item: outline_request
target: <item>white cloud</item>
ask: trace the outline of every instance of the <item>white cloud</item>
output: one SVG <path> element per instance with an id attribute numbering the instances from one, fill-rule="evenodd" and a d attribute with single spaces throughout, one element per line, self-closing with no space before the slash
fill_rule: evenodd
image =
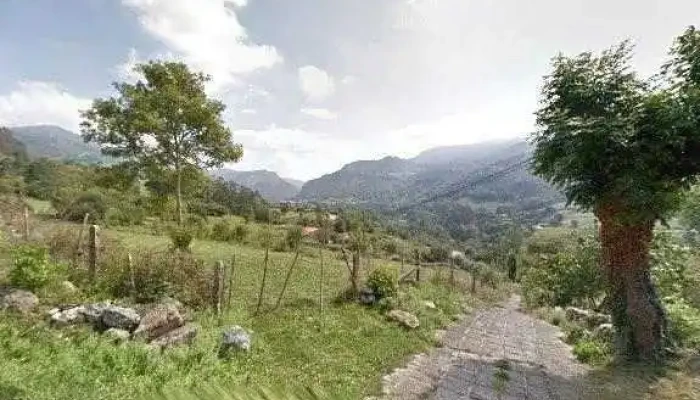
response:
<path id="1" fill-rule="evenodd" d="M 247 170 L 268 169 L 276 172 L 282 176 L 305 180 L 317 177 L 322 172 L 327 172 L 335 170 L 356 159 L 363 150 L 362 145 L 355 141 L 316 132 L 309 132 L 298 129 L 283 128 L 272 125 L 263 130 L 239 130 L 234 132 L 234 140 L 243 144 L 244 154 L 242 161 L 234 165 L 236 169 Z"/>
<path id="2" fill-rule="evenodd" d="M 335 84 L 333 78 L 325 71 L 317 67 L 310 65 L 300 67 L 298 73 L 300 86 L 307 99 L 314 101 L 320 101 L 325 99 L 333 94 L 335 90 Z"/>
<path id="3" fill-rule="evenodd" d="M 304 114 L 311 116 L 318 119 L 329 120 L 333 120 L 337 118 L 337 114 L 325 108 L 302 108 L 300 111 Z"/>
<path id="4" fill-rule="evenodd" d="M 246 109 L 242 109 L 240 112 L 243 114 L 257 114 L 257 111 L 255 109 L 247 108 Z"/>
<path id="5" fill-rule="evenodd" d="M 220 89 L 236 82 L 240 76 L 262 68 L 269 68 L 283 60 L 274 47 L 251 43 L 245 28 L 241 25 L 233 7 L 244 7 L 248 1 L 237 0 L 122 0 L 123 4 L 135 11 L 142 26 L 150 34 L 162 42 L 172 51 L 183 58 L 185 62 L 213 76 L 213 89 Z"/>
<path id="6" fill-rule="evenodd" d="M 79 111 L 87 108 L 91 105 L 91 100 L 74 96 L 53 82 L 27 81 L 20 81 L 16 89 L 4 95 L 0 95 L 0 125 L 23 125 L 46 124 L 56 125 L 75 132 L 79 129 L 80 118 Z"/>

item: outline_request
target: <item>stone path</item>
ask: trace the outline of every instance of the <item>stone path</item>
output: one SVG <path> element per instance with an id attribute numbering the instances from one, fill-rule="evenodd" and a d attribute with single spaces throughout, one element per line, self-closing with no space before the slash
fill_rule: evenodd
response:
<path id="1" fill-rule="evenodd" d="M 450 329 L 443 337 L 444 346 L 417 356 L 404 368 L 398 369 L 383 379 L 383 398 L 407 400 L 416 399 L 449 400 L 463 399 L 484 400 L 513 400 L 517 399 L 570 400 L 597 398 L 585 381 L 587 369 L 573 358 L 569 347 L 558 339 L 559 329 L 518 311 L 520 299 L 515 295 L 504 306 L 479 311 L 471 318 Z"/>

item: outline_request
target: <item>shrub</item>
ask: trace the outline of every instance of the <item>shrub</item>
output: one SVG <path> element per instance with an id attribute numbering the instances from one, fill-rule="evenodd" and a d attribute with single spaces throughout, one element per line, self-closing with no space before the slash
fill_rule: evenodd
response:
<path id="1" fill-rule="evenodd" d="M 578 360 L 584 363 L 595 364 L 599 364 L 607 360 L 609 353 L 608 345 L 592 339 L 585 339 L 578 342 L 574 345 L 573 352 Z"/>
<path id="2" fill-rule="evenodd" d="M 171 239 L 173 246 L 175 250 L 189 251 L 190 246 L 194 236 L 189 229 L 181 227 L 171 229 L 169 235 Z"/>
<path id="3" fill-rule="evenodd" d="M 499 284 L 502 280 L 501 274 L 492 267 L 490 266 L 481 269 L 479 274 L 481 285 L 483 286 L 485 285 L 495 289 Z"/>
<path id="4" fill-rule="evenodd" d="M 678 345 L 689 347 L 695 349 L 700 349 L 700 310 L 689 305 L 683 298 L 678 297 L 665 298 L 664 301 L 669 320 L 669 332 L 672 340 Z"/>
<path id="5" fill-rule="evenodd" d="M 549 252 L 551 248 L 546 248 L 546 252 L 531 254 L 524 258 L 526 265 L 522 274 L 522 285 L 524 298 L 529 307 L 550 306 L 565 306 L 572 305 L 595 306 L 595 302 L 604 292 L 604 284 L 599 265 L 599 245 L 593 236 L 581 236 L 574 243 L 561 248 L 559 252 L 553 254 Z"/>
<path id="6" fill-rule="evenodd" d="M 379 298 L 392 297 L 396 296 L 398 289 L 398 283 L 397 272 L 394 268 L 384 267 L 379 267 L 371 272 L 367 281 L 367 285 Z"/>
<path id="7" fill-rule="evenodd" d="M 90 220 L 96 222 L 104 220 L 108 208 L 104 196 L 98 192 L 84 192 L 73 200 L 64 198 L 60 199 L 56 198 L 51 200 L 53 207 L 58 211 L 58 215 L 63 219 L 70 221 L 79 222 L 83 221 L 85 214 L 90 214 Z"/>
<path id="8" fill-rule="evenodd" d="M 184 224 L 192 235 L 194 237 L 201 239 L 206 239 L 212 236 L 211 227 L 206 218 L 198 215 L 191 214 L 185 219 Z"/>
<path id="9" fill-rule="evenodd" d="M 301 226 L 296 225 L 291 227 L 286 231 L 285 236 L 285 240 L 286 246 L 293 250 L 297 249 L 301 243 L 303 235 Z"/>
<path id="10" fill-rule="evenodd" d="M 136 301 L 146 303 L 156 301 L 165 296 L 171 296 L 192 307 L 201 307 L 211 305 L 211 270 L 207 268 L 191 254 L 186 252 L 146 252 L 135 254 L 132 259 L 131 272 L 129 271 L 127 253 L 118 248 L 106 255 L 99 277 L 99 288 L 115 297 L 124 297 L 133 295 Z"/>
<path id="11" fill-rule="evenodd" d="M 213 225 L 211 235 L 211 239 L 221 241 L 230 241 L 234 239 L 234 230 L 231 225 L 229 221 L 224 219 L 218 221 Z"/>
<path id="12" fill-rule="evenodd" d="M 58 275 L 66 269 L 63 266 L 50 262 L 47 249 L 40 247 L 26 245 L 14 249 L 12 254 L 13 262 L 13 266 L 9 274 L 10 281 L 13 286 L 29 290 L 34 290 L 42 288 L 47 285 L 50 281 L 57 279 Z"/>
<path id="13" fill-rule="evenodd" d="M 247 237 L 249 233 L 249 229 L 248 226 L 241 224 L 234 226 L 233 233 L 233 240 L 239 243 L 244 242 Z"/>

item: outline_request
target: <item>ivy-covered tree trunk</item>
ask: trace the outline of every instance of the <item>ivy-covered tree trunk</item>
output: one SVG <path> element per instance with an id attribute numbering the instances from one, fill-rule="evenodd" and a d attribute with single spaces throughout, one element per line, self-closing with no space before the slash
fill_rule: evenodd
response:
<path id="1" fill-rule="evenodd" d="M 650 277 L 650 248 L 653 237 L 654 221 L 636 222 L 627 222 L 621 215 L 618 208 L 611 206 L 597 208 L 596 214 L 600 222 L 600 237 L 602 248 L 602 263 L 608 285 L 613 323 L 616 329 L 616 346 L 618 351 L 630 359 L 655 359 L 662 355 L 666 333 L 667 323 L 666 316 Z"/>

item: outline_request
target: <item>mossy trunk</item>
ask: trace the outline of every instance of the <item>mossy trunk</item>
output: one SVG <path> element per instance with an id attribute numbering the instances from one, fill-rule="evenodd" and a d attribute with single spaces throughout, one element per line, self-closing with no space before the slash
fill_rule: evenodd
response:
<path id="1" fill-rule="evenodd" d="M 619 208 L 607 206 L 596 209 L 596 215 L 600 221 L 600 237 L 602 248 L 602 264 L 608 285 L 613 323 L 616 329 L 616 348 L 621 355 L 631 359 L 652 360 L 662 356 L 666 334 L 667 320 L 650 276 L 650 249 L 653 237 L 654 221 L 629 222 L 622 218 Z"/>

